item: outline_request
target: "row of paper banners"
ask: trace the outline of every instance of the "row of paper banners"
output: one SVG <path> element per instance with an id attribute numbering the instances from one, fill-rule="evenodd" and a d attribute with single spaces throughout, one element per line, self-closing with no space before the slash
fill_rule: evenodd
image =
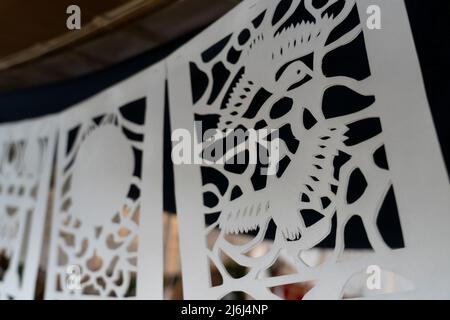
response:
<path id="1" fill-rule="evenodd" d="M 163 228 L 162 224 L 163 142 L 163 124 L 165 83 L 167 79 L 172 130 L 183 129 L 202 142 L 202 130 L 194 126 L 194 120 L 205 129 L 277 129 L 281 155 L 274 175 L 261 175 L 262 161 L 247 165 L 175 164 L 175 184 L 185 299 L 219 299 L 232 292 L 243 292 L 256 299 L 276 298 L 271 288 L 287 284 L 315 281 L 316 285 L 305 297 L 340 299 L 346 283 L 356 274 L 365 272 L 368 266 L 377 266 L 410 281 L 413 286 L 407 290 L 394 291 L 382 298 L 450 297 L 450 231 L 449 184 L 427 103 L 403 1 L 343 0 L 246 1 L 164 61 L 57 115 L 0 127 L 0 253 L 4 262 L 0 268 L 0 298 L 33 298 L 43 240 L 49 190 L 53 198 L 46 279 L 46 298 L 128 298 L 159 299 L 163 298 Z M 342 259 L 345 225 L 355 216 L 362 222 L 373 250 L 362 258 Z M 400 246 L 391 246 L 378 229 L 381 209 L 388 195 L 398 209 Z M 335 249 L 329 259 L 318 266 L 309 266 L 302 258 L 302 252 L 321 244 L 332 232 Z M 291 275 L 269 276 L 267 272 L 281 255 L 287 256 L 297 268 Z M 382 30 L 371 30 L 366 26 L 367 8 L 374 4 L 381 10 Z M 247 269 L 246 274 L 238 279 L 229 273 L 223 262 L 224 255 Z M 269 249 L 257 255 L 249 254 L 265 240 L 269 225 L 274 234 Z M 236 244 L 228 240 L 232 234 L 249 234 L 249 242 Z M 210 267 L 217 269 L 222 278 L 220 284 L 211 284 Z M 359 192 L 346 192 L 354 181 L 360 182 Z M 205 241 L 214 230 L 214 241 Z M 54 189 L 49 187 L 54 172 Z M 130 296 L 130 286 L 135 286 L 134 294 Z"/>

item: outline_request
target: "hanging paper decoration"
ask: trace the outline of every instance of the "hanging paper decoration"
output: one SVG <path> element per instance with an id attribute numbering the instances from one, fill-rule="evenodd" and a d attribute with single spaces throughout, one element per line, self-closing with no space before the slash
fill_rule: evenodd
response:
<path id="1" fill-rule="evenodd" d="M 171 117 L 174 143 L 175 183 L 179 220 L 185 298 L 218 299 L 239 291 L 257 299 L 277 298 L 277 287 L 298 283 L 315 283 L 305 298 L 345 298 L 346 286 L 361 274 L 365 286 L 366 274 L 381 271 L 409 284 L 371 292 L 383 298 L 449 296 L 437 273 L 449 280 L 446 274 L 450 261 L 448 251 L 438 249 L 450 240 L 445 227 L 450 222 L 449 185 L 427 104 L 404 5 L 401 1 L 308 0 L 246 1 L 171 56 L 168 62 Z M 360 234 L 372 251 L 361 257 L 348 259 L 344 255 L 347 238 Z M 309 264 L 303 253 L 322 245 L 332 245 L 333 253 L 319 265 Z M 290 274 L 270 276 L 269 271 L 281 257 L 287 257 L 297 268 Z M 227 140 L 238 131 L 249 134 L 230 147 Z M 256 143 L 249 142 L 251 131 L 265 132 Z M 227 260 L 246 271 L 237 273 L 227 267 Z M 182 130 L 186 128 L 194 147 L 191 151 Z M 233 241 L 233 235 L 247 235 L 245 243 Z M 268 245 L 262 243 L 271 231 L 274 242 Z M 218 271 L 220 279 L 211 279 L 210 267 Z"/>
<path id="2" fill-rule="evenodd" d="M 48 194 L 54 150 L 55 130 L 56 121 L 52 116 L 38 120 L 22 122 L 0 126 L 0 299 L 33 299 L 35 294 L 35 287 L 38 273 L 45 219 L 47 210 Z"/>
<path id="3" fill-rule="evenodd" d="M 46 298 L 79 299 L 121 299 L 128 298 L 161 299 L 162 295 L 162 144 L 165 72 L 164 65 L 159 64 L 128 79 L 61 114 L 56 176 L 55 203 L 53 215 L 50 255 L 46 291 Z"/>

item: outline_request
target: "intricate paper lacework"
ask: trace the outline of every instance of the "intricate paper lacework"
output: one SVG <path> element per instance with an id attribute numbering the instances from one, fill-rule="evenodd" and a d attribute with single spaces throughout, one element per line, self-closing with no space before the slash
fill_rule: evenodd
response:
<path id="1" fill-rule="evenodd" d="M 32 130 L 35 126 L 29 123 L 23 123 L 16 126 L 12 126 L 0 129 L 0 281 L 0 299 L 30 299 L 34 298 L 35 282 L 37 276 L 42 231 L 47 205 L 47 195 L 51 161 L 52 145 L 53 137 L 49 137 L 37 130 Z M 51 127 L 53 122 L 49 121 L 47 126 Z"/>

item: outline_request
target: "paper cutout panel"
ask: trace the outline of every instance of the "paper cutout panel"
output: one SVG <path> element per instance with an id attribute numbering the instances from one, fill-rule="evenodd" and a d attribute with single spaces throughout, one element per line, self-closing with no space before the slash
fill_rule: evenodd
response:
<path id="1" fill-rule="evenodd" d="M 420 142 L 428 142 L 435 147 L 430 157 L 438 164 L 430 174 L 445 176 L 431 121 L 408 154 L 394 127 L 404 135 L 417 133 L 412 123 L 428 121 L 429 117 L 413 45 L 403 4 L 379 1 L 378 9 L 397 13 L 384 17 L 383 30 L 369 30 L 366 23 L 370 4 L 365 1 L 339 0 L 284 0 L 280 1 L 247 1 L 172 56 L 169 60 L 169 75 L 172 128 L 187 128 L 191 134 L 195 145 L 193 159 L 200 158 L 201 164 L 182 164 L 175 167 L 177 207 L 180 221 L 185 293 L 188 298 L 223 298 L 234 292 L 242 292 L 255 299 L 277 298 L 275 287 L 312 281 L 315 285 L 305 298 L 342 298 L 346 281 L 372 264 L 412 281 L 417 290 L 408 290 L 409 294 L 417 294 L 426 287 L 420 285 L 420 269 L 406 270 L 405 258 L 417 257 L 421 245 L 414 247 L 416 235 L 411 232 L 419 219 L 417 209 L 409 210 L 411 199 L 399 206 L 396 198 L 400 192 L 403 199 L 414 193 L 412 187 L 404 182 L 407 174 L 401 173 L 404 161 L 413 161 L 423 171 Z M 361 259 L 347 259 L 344 250 L 349 238 L 357 237 L 373 250 Z M 375 53 L 378 45 L 384 48 L 387 42 L 390 46 L 388 62 L 404 60 L 403 54 L 413 56 L 412 63 L 389 70 Z M 320 263 L 312 264 L 305 260 L 305 253 L 325 243 L 333 247 L 333 253 Z M 290 274 L 271 277 L 267 273 L 282 257 L 287 257 L 297 268 Z M 235 141 L 235 132 L 268 129 L 262 140 L 252 145 L 248 136 L 230 146 L 228 140 Z M 382 86 L 393 78 L 392 72 L 403 73 L 403 68 L 415 72 L 415 77 L 390 82 L 397 91 L 388 91 Z M 421 199 L 439 215 L 443 207 L 449 213 L 446 201 L 430 202 L 422 193 Z M 415 102 L 405 98 L 406 84 L 412 82 L 420 96 Z M 400 44 L 388 33 L 399 29 L 405 40 Z M 219 275 L 215 282 L 209 271 L 210 265 Z M 208 128 L 223 136 L 211 139 Z M 441 179 L 443 191 L 448 191 L 448 181 Z M 236 241 L 235 235 L 245 236 L 246 241 Z M 269 246 L 263 242 L 270 236 L 274 239 Z M 417 106 L 413 113 L 406 109 L 411 104 Z M 269 166 L 276 168 L 273 174 L 266 174 Z M 252 148 L 257 150 L 255 158 L 251 160 Z M 234 263 L 234 271 L 229 268 L 230 260 Z M 236 268 L 241 268 L 245 272 L 235 273 Z M 411 123 L 404 124 L 406 117 Z M 402 288 L 390 292 L 401 292 Z"/>
<path id="2" fill-rule="evenodd" d="M 0 126 L 0 299 L 33 299 L 38 272 L 44 224 L 47 209 L 49 185 L 54 151 L 55 129 L 56 120 L 51 117 L 38 120 Z"/>
<path id="3" fill-rule="evenodd" d="M 162 193 L 162 142 L 163 102 L 165 73 L 160 64 L 125 81 L 77 106 L 61 115 L 57 171 L 57 182 L 55 207 L 53 215 L 53 224 L 49 273 L 47 287 L 47 298 L 86 299 L 162 298 L 162 241 L 161 237 Z"/>

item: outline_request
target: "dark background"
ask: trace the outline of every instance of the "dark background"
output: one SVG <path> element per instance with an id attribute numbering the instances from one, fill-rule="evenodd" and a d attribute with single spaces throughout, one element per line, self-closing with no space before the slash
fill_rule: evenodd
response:
<path id="1" fill-rule="evenodd" d="M 420 62 L 430 106 L 448 171 L 450 167 L 450 67 L 450 27 L 450 1 L 444 0 L 405 0 Z M 198 33 L 200 29 L 159 48 L 150 51 L 105 70 L 79 78 L 64 82 L 34 88 L 30 88 L 0 93 L 0 122 L 8 122 L 32 118 L 59 112 L 128 77 L 162 59 Z M 174 197 L 173 180 L 173 170 L 170 158 L 170 144 L 166 142 L 165 147 L 164 176 L 164 206 L 167 211 L 176 212 Z M 165 135 L 166 141 L 170 141 L 170 130 L 168 122 L 169 118 L 166 111 Z"/>

